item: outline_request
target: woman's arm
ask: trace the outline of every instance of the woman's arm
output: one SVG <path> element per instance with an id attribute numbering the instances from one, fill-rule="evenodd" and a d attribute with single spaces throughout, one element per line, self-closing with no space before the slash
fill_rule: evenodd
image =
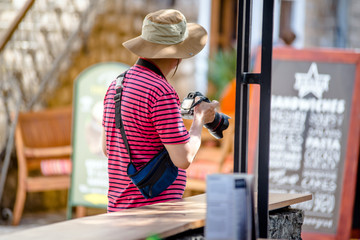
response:
<path id="1" fill-rule="evenodd" d="M 102 135 L 102 150 L 105 156 L 107 157 L 107 153 L 106 142 L 106 136 L 104 127 L 103 126 Z"/>
<path id="2" fill-rule="evenodd" d="M 215 110 L 219 105 L 218 101 L 213 101 L 210 103 L 203 102 L 195 107 L 193 123 L 189 131 L 190 137 L 189 143 L 181 144 L 169 144 L 165 145 L 166 148 L 174 164 L 178 167 L 184 169 L 188 168 L 195 156 L 200 147 L 201 143 L 201 132 L 204 124 L 208 123 L 213 121 L 215 116 Z"/>

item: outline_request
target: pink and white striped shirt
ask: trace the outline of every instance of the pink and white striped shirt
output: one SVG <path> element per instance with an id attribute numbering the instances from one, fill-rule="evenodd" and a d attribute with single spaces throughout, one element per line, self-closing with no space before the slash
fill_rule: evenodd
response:
<path id="1" fill-rule="evenodd" d="M 146 163 L 162 149 L 164 144 L 180 144 L 188 142 L 190 137 L 188 132 L 185 127 L 179 111 L 179 98 L 173 87 L 169 84 L 164 76 L 153 71 L 137 63 L 129 69 L 123 81 L 124 88 L 122 92 L 121 105 L 121 112 L 126 134 L 130 147 L 133 163 L 139 168 Z M 145 199 L 126 174 L 129 158 L 121 136 L 120 129 L 115 129 L 115 103 L 113 98 L 116 93 L 116 80 L 114 80 L 109 87 L 104 99 L 104 106 L 103 125 L 105 130 L 108 159 L 109 189 L 108 192 L 108 212 L 118 211 L 124 209 L 142 206 L 177 199 L 181 199 L 186 185 L 186 174 L 185 170 L 179 169 L 179 173 L 177 178 L 171 186 L 157 197 L 150 199 Z"/>

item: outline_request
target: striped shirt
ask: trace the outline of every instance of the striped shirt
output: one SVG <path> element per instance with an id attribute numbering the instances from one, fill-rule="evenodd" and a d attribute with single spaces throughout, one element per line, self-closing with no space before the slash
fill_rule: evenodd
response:
<path id="1" fill-rule="evenodd" d="M 164 144 L 180 144 L 188 142 L 190 137 L 188 132 L 185 127 L 179 111 L 179 98 L 173 87 L 170 85 L 164 77 L 141 65 L 136 64 L 129 69 L 123 81 L 124 89 L 123 87 L 121 102 L 121 110 L 122 118 L 126 134 L 129 143 L 133 163 L 138 168 L 145 164 L 162 149 Z M 115 103 L 113 99 L 116 92 L 116 79 L 110 85 L 104 99 L 104 106 L 103 125 L 105 130 L 108 159 L 109 188 L 108 193 L 108 212 L 118 211 L 124 209 L 142 206 L 177 199 L 181 199 L 186 185 L 186 174 L 185 170 L 179 169 L 178 177 L 171 186 L 158 196 L 150 199 L 145 199 L 140 192 L 127 176 L 126 172 L 129 161 L 129 157 L 121 136 L 120 129 L 115 129 Z"/>

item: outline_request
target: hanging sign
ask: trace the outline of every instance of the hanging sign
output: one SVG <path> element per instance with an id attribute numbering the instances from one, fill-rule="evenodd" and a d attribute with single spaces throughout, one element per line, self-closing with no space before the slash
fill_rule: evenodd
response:
<path id="1" fill-rule="evenodd" d="M 73 163 L 73 168 L 71 186 L 69 198 L 69 210 L 73 206 L 80 206 L 100 208 L 106 208 L 107 204 L 108 179 L 107 170 L 107 160 L 102 151 L 102 128 L 103 102 L 105 94 L 110 84 L 116 77 L 130 67 L 122 63 L 110 62 L 96 64 L 83 71 L 76 79 L 74 92 L 73 133 L 72 143 L 73 149 L 72 159 Z"/>

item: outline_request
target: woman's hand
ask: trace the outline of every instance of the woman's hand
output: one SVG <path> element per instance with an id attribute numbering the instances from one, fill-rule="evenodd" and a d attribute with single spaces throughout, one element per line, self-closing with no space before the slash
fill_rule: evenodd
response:
<path id="1" fill-rule="evenodd" d="M 194 121 L 199 120 L 200 120 L 202 124 L 204 124 L 209 123 L 213 121 L 215 117 L 216 110 L 219 106 L 219 102 L 215 100 L 214 99 L 211 103 L 203 102 L 202 102 L 194 108 Z"/>
<path id="2" fill-rule="evenodd" d="M 204 124 L 212 122 L 214 120 L 216 109 L 220 104 L 216 101 L 212 101 L 211 103 L 203 102 L 196 106 L 194 110 L 194 117 L 192 125 L 189 131 L 190 137 L 189 143 L 181 144 L 165 145 L 166 149 L 167 149 L 174 164 L 178 167 L 184 169 L 188 168 L 192 162 L 201 144 L 201 133 Z"/>

